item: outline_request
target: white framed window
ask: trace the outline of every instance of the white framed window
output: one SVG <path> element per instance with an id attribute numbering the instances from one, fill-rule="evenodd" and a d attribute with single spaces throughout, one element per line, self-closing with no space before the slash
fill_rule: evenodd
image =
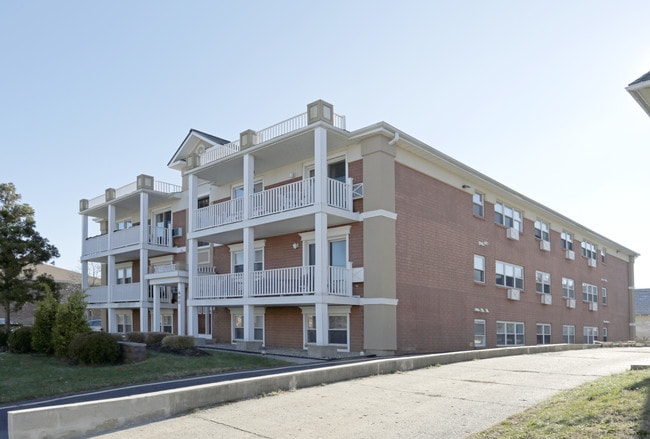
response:
<path id="1" fill-rule="evenodd" d="M 239 186 L 234 186 L 232 190 L 232 199 L 243 198 L 244 192 L 244 186 L 242 185 L 237 185 Z M 254 188 L 253 192 L 256 193 L 263 191 L 263 183 L 260 179 L 259 181 L 254 182 Z"/>
<path id="2" fill-rule="evenodd" d="M 537 334 L 537 344 L 551 344 L 551 324 L 542 324 L 538 323 L 536 326 Z"/>
<path id="3" fill-rule="evenodd" d="M 328 264 L 331 266 L 346 267 L 349 259 L 348 250 L 349 246 L 348 242 L 351 228 L 350 226 L 342 226 L 328 229 L 327 234 L 329 246 L 328 250 L 329 256 Z M 303 251 L 303 265 L 308 266 L 315 265 L 315 231 L 299 233 L 301 238 Z"/>
<path id="4" fill-rule="evenodd" d="M 122 264 L 116 265 L 116 284 L 131 284 L 133 281 L 133 276 L 132 263 L 128 263 L 126 264 Z"/>
<path id="5" fill-rule="evenodd" d="M 496 333 L 497 337 L 497 346 L 505 346 L 524 345 L 525 343 L 524 322 L 519 322 L 497 321 L 497 329 Z"/>
<path id="6" fill-rule="evenodd" d="M 563 342 L 569 344 L 574 344 L 575 342 L 575 326 L 571 325 L 563 325 Z"/>
<path id="7" fill-rule="evenodd" d="M 482 218 L 484 217 L 484 196 L 482 193 L 476 192 L 473 195 L 473 215 Z"/>
<path id="8" fill-rule="evenodd" d="M 598 287 L 587 283 L 583 283 L 582 286 L 583 297 L 582 298 L 583 301 L 597 303 L 598 301 Z"/>
<path id="9" fill-rule="evenodd" d="M 474 281 L 476 282 L 485 283 L 485 257 L 478 255 L 474 255 Z"/>
<path id="10" fill-rule="evenodd" d="M 562 286 L 563 296 L 564 298 L 575 299 L 575 291 L 574 280 L 569 278 L 564 278 L 563 276 L 562 281 Z"/>
<path id="11" fill-rule="evenodd" d="M 566 250 L 573 251 L 573 237 L 571 233 L 567 232 L 562 232 L 561 235 L 561 245 L 562 249 Z"/>
<path id="12" fill-rule="evenodd" d="M 243 312 L 243 308 L 231 308 L 231 333 L 232 341 L 244 340 L 244 331 L 245 329 Z M 253 331 L 254 329 L 254 341 L 260 341 L 264 344 L 265 321 L 264 317 L 265 311 L 263 308 L 256 308 L 254 314 Z"/>
<path id="13" fill-rule="evenodd" d="M 206 196 L 202 196 L 197 199 L 197 208 L 199 209 L 210 206 L 209 195 L 204 195 Z M 204 247 L 206 247 L 210 245 L 210 243 L 205 241 L 198 241 L 198 243 L 197 244 L 199 248 Z M 208 260 L 210 256 L 208 254 Z M 205 255 L 204 258 L 202 259 L 205 259 Z"/>
<path id="14" fill-rule="evenodd" d="M 524 231 L 523 230 L 523 216 L 521 211 L 498 202 L 495 205 L 495 223 L 514 228 L 520 232 Z"/>
<path id="15" fill-rule="evenodd" d="M 163 311 L 161 309 L 161 317 L 160 321 L 161 329 L 160 327 L 161 332 L 169 333 L 173 333 L 173 314 L 171 310 L 167 310 Z"/>
<path id="16" fill-rule="evenodd" d="M 605 248 L 601 248 L 600 251 L 600 255 L 601 263 L 605 263 L 606 261 L 606 256 L 607 252 Z"/>
<path id="17" fill-rule="evenodd" d="M 133 325 L 132 310 L 118 310 L 115 314 L 117 326 L 117 333 L 126 333 L 133 332 Z"/>
<path id="18" fill-rule="evenodd" d="M 524 271 L 523 267 L 507 263 L 500 261 L 496 261 L 495 265 L 496 279 L 496 285 L 512 288 L 520 289 L 520 290 L 524 288 Z"/>
<path id="19" fill-rule="evenodd" d="M 598 328 L 596 327 L 590 327 L 586 326 L 584 327 L 583 328 L 583 334 L 584 340 L 582 341 L 586 344 L 594 344 L 598 339 Z"/>
<path id="20" fill-rule="evenodd" d="M 602 305 L 607 305 L 607 288 L 603 288 L 605 287 L 601 288 L 601 293 Z"/>
<path id="21" fill-rule="evenodd" d="M 347 182 L 347 165 L 345 157 L 338 157 L 334 158 L 328 159 L 327 170 L 327 177 L 341 182 Z M 305 171 L 306 178 L 311 178 L 315 176 L 314 163 L 306 167 L 306 173 Z"/>
<path id="22" fill-rule="evenodd" d="M 328 344 L 336 346 L 338 351 L 349 351 L 350 339 L 349 329 L 351 308 L 348 306 L 329 306 L 328 309 L 327 335 L 326 339 Z M 308 344 L 314 344 L 317 340 L 317 320 L 314 307 L 302 307 L 303 317 L 303 335 L 304 347 L 306 348 Z"/>
<path id="23" fill-rule="evenodd" d="M 540 240 L 550 242 L 550 228 L 549 224 L 538 219 L 535 223 L 535 237 Z"/>
<path id="24" fill-rule="evenodd" d="M 231 253 L 231 273 L 242 273 L 244 270 L 244 260 L 243 243 L 229 245 Z M 266 240 L 254 241 L 254 264 L 253 271 L 260 271 L 264 270 L 264 251 Z"/>
<path id="25" fill-rule="evenodd" d="M 606 342 L 607 342 L 608 334 L 608 329 L 607 327 L 603 327 L 602 329 L 602 333 L 603 341 Z"/>
<path id="26" fill-rule="evenodd" d="M 123 230 L 127 229 L 132 228 L 132 222 L 131 218 L 126 218 L 128 219 L 123 219 L 116 222 L 116 230 Z"/>
<path id="27" fill-rule="evenodd" d="M 538 271 L 536 271 L 536 292 L 543 294 L 551 294 L 550 286 L 551 284 L 551 277 L 549 273 Z"/>
<path id="28" fill-rule="evenodd" d="M 485 320 L 479 319 L 474 319 L 474 347 L 486 347 L 486 324 Z"/>
<path id="29" fill-rule="evenodd" d="M 581 248 L 582 256 L 595 261 L 597 256 L 596 247 L 594 244 L 587 241 L 582 241 L 581 246 Z"/>

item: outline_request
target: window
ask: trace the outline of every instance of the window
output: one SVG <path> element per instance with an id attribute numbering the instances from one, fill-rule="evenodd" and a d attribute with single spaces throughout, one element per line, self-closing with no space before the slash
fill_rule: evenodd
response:
<path id="1" fill-rule="evenodd" d="M 162 212 L 155 214 L 155 227 L 154 231 L 155 243 L 161 245 L 165 245 L 167 240 L 167 233 L 166 229 L 170 228 L 172 223 L 172 214 L 171 210 Z"/>
<path id="2" fill-rule="evenodd" d="M 550 287 L 551 278 L 549 273 L 542 272 L 540 271 L 536 271 L 536 292 L 544 294 L 551 294 Z"/>
<path id="3" fill-rule="evenodd" d="M 507 227 L 512 227 L 516 229 L 521 232 L 523 231 L 522 215 L 520 211 L 511 207 L 505 205 L 501 203 L 495 203 L 495 223 L 503 225 Z"/>
<path id="4" fill-rule="evenodd" d="M 161 331 L 167 333 L 173 333 L 173 315 L 171 314 L 162 314 L 161 317 Z"/>
<path id="5" fill-rule="evenodd" d="M 232 329 L 232 336 L 233 340 L 244 340 L 244 318 L 241 308 L 238 313 L 234 313 L 231 315 Z M 254 341 L 263 341 L 264 337 L 264 314 L 256 314 L 254 317 Z"/>
<path id="6" fill-rule="evenodd" d="M 575 299 L 575 293 L 574 280 L 569 278 L 564 278 L 563 276 L 562 281 L 562 286 L 563 296 L 564 298 Z"/>
<path id="7" fill-rule="evenodd" d="M 582 241 L 581 245 L 582 251 L 582 256 L 587 258 L 590 259 L 596 260 L 596 249 L 595 245 L 587 241 Z"/>
<path id="8" fill-rule="evenodd" d="M 523 267 L 499 261 L 496 261 L 495 267 L 496 275 L 496 284 L 502 286 L 519 289 L 523 289 L 524 287 L 523 279 L 524 273 Z"/>
<path id="9" fill-rule="evenodd" d="M 264 315 L 255 315 L 254 318 L 254 340 L 257 341 L 263 341 L 264 339 Z"/>
<path id="10" fill-rule="evenodd" d="M 132 220 L 130 219 L 122 219 L 124 220 L 117 221 L 116 224 L 116 230 L 123 230 L 128 229 L 132 227 Z"/>
<path id="11" fill-rule="evenodd" d="M 563 325 L 563 341 L 564 343 L 573 344 L 575 343 L 575 326 L 571 325 Z"/>
<path id="12" fill-rule="evenodd" d="M 549 224 L 540 220 L 535 221 L 535 236 L 536 238 L 544 241 L 549 241 L 550 243 L 550 236 L 549 232 L 550 228 L 549 229 Z"/>
<path id="13" fill-rule="evenodd" d="M 605 288 L 601 288 L 602 305 L 607 305 L 607 289 Z"/>
<path id="14" fill-rule="evenodd" d="M 601 262 L 601 263 L 605 263 L 606 261 L 606 250 L 607 249 L 603 248 L 600 250 Z"/>
<path id="15" fill-rule="evenodd" d="M 119 333 L 126 333 L 133 332 L 133 325 L 132 314 L 129 310 L 129 312 L 116 313 L 117 331 Z"/>
<path id="16" fill-rule="evenodd" d="M 583 301 L 590 302 L 598 302 L 598 288 L 594 285 L 583 283 L 582 285 L 583 297 Z"/>
<path id="17" fill-rule="evenodd" d="M 497 321 L 497 345 L 500 346 L 521 345 L 525 345 L 524 332 L 524 322 L 513 322 Z"/>
<path id="18" fill-rule="evenodd" d="M 475 192 L 473 196 L 473 214 L 478 217 L 484 217 L 484 195 L 480 193 L 476 192 Z"/>
<path id="19" fill-rule="evenodd" d="M 232 326 L 233 328 L 232 332 L 232 336 L 233 340 L 244 340 L 244 322 L 243 315 L 239 314 L 232 314 Z"/>
<path id="20" fill-rule="evenodd" d="M 119 284 L 128 284 L 132 283 L 133 279 L 132 278 L 132 268 L 133 267 L 130 266 L 126 267 L 118 267 L 116 270 L 116 283 Z"/>
<path id="21" fill-rule="evenodd" d="M 598 339 L 598 328 L 596 327 L 586 327 L 586 325 L 583 329 L 584 343 L 587 344 L 594 344 Z"/>
<path id="22" fill-rule="evenodd" d="M 476 282 L 485 283 L 485 258 L 482 256 L 474 255 L 474 281 Z"/>
<path id="23" fill-rule="evenodd" d="M 478 320 L 474 320 L 474 347 L 486 347 L 486 325 L 485 320 L 480 320 L 476 319 Z"/>
<path id="24" fill-rule="evenodd" d="M 603 327 L 602 329 L 602 333 L 603 341 L 606 342 L 607 342 L 608 334 L 608 329 L 607 327 Z"/>
<path id="25" fill-rule="evenodd" d="M 209 196 L 204 196 L 197 199 L 197 208 L 201 208 L 209 206 Z"/>
<path id="26" fill-rule="evenodd" d="M 305 317 L 305 325 L 306 339 L 306 343 L 316 343 L 316 315 L 309 315 Z"/>
<path id="27" fill-rule="evenodd" d="M 240 273 L 244 272 L 244 255 L 243 251 L 232 252 L 232 273 Z M 254 271 L 260 271 L 264 269 L 264 254 L 263 249 L 258 249 L 260 250 L 255 250 Z"/>
<path id="28" fill-rule="evenodd" d="M 536 324 L 537 332 L 537 344 L 551 344 L 551 324 Z"/>
<path id="29" fill-rule="evenodd" d="M 348 327 L 348 315 L 336 315 L 334 316 L 329 316 L 328 344 L 348 345 L 348 333 L 347 329 Z"/>
<path id="30" fill-rule="evenodd" d="M 345 182 L 347 177 L 347 169 L 345 160 L 336 159 L 338 160 L 333 161 L 327 165 L 327 177 L 341 182 Z M 308 169 L 308 176 L 311 178 L 315 176 L 315 171 L 313 166 Z"/>
<path id="31" fill-rule="evenodd" d="M 245 186 L 241 185 L 233 188 L 233 191 L 232 198 L 235 199 L 239 198 L 243 198 L 244 192 L 244 187 Z M 254 188 L 253 192 L 256 193 L 261 192 L 263 189 L 263 183 L 262 181 L 258 181 L 254 183 Z"/>
<path id="32" fill-rule="evenodd" d="M 571 234 L 567 232 L 562 232 L 561 235 L 561 243 L 562 249 L 567 250 L 573 251 L 573 238 Z"/>

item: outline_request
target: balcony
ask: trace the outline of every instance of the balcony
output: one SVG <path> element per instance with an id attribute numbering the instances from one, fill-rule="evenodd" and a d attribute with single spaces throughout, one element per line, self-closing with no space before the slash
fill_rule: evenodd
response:
<path id="1" fill-rule="evenodd" d="M 251 278 L 251 291 L 248 297 L 269 297 L 307 295 L 312 295 L 316 292 L 314 283 L 315 277 L 314 266 L 300 266 L 295 267 L 256 271 L 249 274 Z M 243 285 L 245 273 L 233 273 L 231 274 L 221 274 L 196 276 L 192 299 L 219 299 L 240 298 L 244 297 Z M 346 297 L 352 297 L 352 269 L 341 267 L 329 266 L 328 271 L 328 287 L 327 294 Z"/>
<path id="2" fill-rule="evenodd" d="M 108 234 L 104 234 L 88 238 L 83 242 L 82 256 L 89 256 L 113 250 L 141 244 L 140 235 L 141 226 L 136 226 L 126 229 L 114 231 L 112 235 L 112 244 L 109 250 Z M 172 235 L 172 229 L 153 226 L 145 226 L 148 227 L 146 244 L 163 248 L 170 248 L 173 246 Z"/>
<path id="3" fill-rule="evenodd" d="M 315 205 L 315 181 L 313 177 L 302 180 L 252 194 L 250 200 L 250 211 L 246 217 L 250 218 L 257 218 Z M 245 216 L 243 199 L 237 198 L 195 210 L 193 230 L 197 231 L 243 221 Z M 353 188 L 352 182 L 342 182 L 328 177 L 327 186 L 327 202 L 329 206 L 352 212 Z"/>
<path id="4" fill-rule="evenodd" d="M 306 112 L 261 130 L 254 133 L 255 137 L 255 144 L 263 143 L 282 136 L 299 130 L 308 126 L 308 113 Z M 207 149 L 203 153 L 199 155 L 198 165 L 203 166 L 220 160 L 226 157 L 239 153 L 241 149 L 241 144 L 240 139 L 227 144 L 215 146 Z M 334 127 L 341 129 L 346 129 L 346 124 L 345 117 L 334 113 L 332 121 Z"/>
<path id="5" fill-rule="evenodd" d="M 140 283 L 129 283 L 127 284 L 117 284 L 113 286 L 112 292 L 111 303 L 122 302 L 140 302 Z M 108 296 L 108 286 L 101 286 L 97 287 L 91 287 L 86 290 L 86 303 L 90 304 L 109 303 Z"/>

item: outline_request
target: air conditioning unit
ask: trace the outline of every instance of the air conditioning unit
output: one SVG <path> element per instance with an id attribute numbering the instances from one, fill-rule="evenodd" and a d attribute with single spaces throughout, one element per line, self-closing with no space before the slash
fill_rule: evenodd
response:
<path id="1" fill-rule="evenodd" d="M 576 307 L 576 303 L 575 299 L 568 298 L 567 300 L 566 298 L 566 306 L 569 308 L 574 308 Z"/>
<path id="2" fill-rule="evenodd" d="M 592 311 L 598 311 L 598 303 L 594 302 L 589 302 L 589 310 Z"/>
<path id="3" fill-rule="evenodd" d="M 550 251 L 550 243 L 549 241 L 541 240 L 540 243 L 540 250 L 546 251 Z"/>
<path id="4" fill-rule="evenodd" d="M 571 260 L 575 260 L 575 252 L 572 250 L 566 250 L 566 251 L 565 255 L 566 259 Z"/>
<path id="5" fill-rule="evenodd" d="M 507 298 L 510 300 L 520 300 L 520 291 L 517 289 L 508 289 L 507 294 Z"/>
<path id="6" fill-rule="evenodd" d="M 515 240 L 519 240 L 519 230 L 515 228 L 511 227 L 512 228 L 508 228 L 506 234 L 508 239 Z"/>
<path id="7" fill-rule="evenodd" d="M 177 227 L 172 229 L 172 237 L 175 237 L 182 236 L 182 234 L 183 232 L 181 227 Z"/>
<path id="8" fill-rule="evenodd" d="M 549 294 L 541 294 L 541 303 L 547 305 L 551 305 L 552 303 L 552 296 Z"/>
<path id="9" fill-rule="evenodd" d="M 597 265 L 596 259 L 588 258 L 588 266 L 591 267 L 595 268 Z"/>

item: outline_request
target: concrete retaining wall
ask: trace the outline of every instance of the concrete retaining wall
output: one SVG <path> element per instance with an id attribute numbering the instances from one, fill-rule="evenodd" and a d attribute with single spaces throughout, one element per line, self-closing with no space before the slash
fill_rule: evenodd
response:
<path id="1" fill-rule="evenodd" d="M 8 436 L 13 439 L 34 438 L 69 438 L 97 434 L 127 426 L 159 420 L 183 414 L 195 409 L 253 397 L 276 391 L 289 391 L 312 386 L 375 375 L 385 374 L 465 361 L 497 357 L 600 347 L 595 345 L 560 345 L 527 346 L 402 357 L 393 357 L 332 366 L 323 368 L 196 386 L 127 397 L 8 412 Z"/>

